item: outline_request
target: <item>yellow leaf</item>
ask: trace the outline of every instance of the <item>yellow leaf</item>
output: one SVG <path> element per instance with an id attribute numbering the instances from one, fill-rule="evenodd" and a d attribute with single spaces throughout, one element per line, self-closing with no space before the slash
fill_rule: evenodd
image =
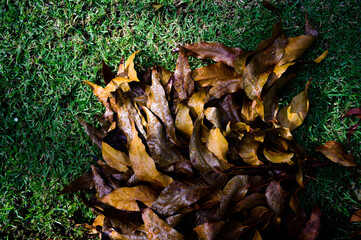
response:
<path id="1" fill-rule="evenodd" d="M 319 63 L 327 56 L 328 52 L 328 50 L 327 50 L 323 52 L 319 57 L 314 60 L 314 62 Z"/>
<path id="2" fill-rule="evenodd" d="M 282 75 L 288 68 L 289 67 L 295 64 L 295 62 L 291 62 L 280 66 L 276 66 L 273 71 L 279 79 Z"/>
<path id="3" fill-rule="evenodd" d="M 148 154 L 142 141 L 138 136 L 138 132 L 135 127 L 134 122 L 132 122 L 132 138 L 129 145 L 129 155 L 130 161 L 132 165 L 133 170 L 137 177 L 141 180 L 148 182 L 165 187 L 169 185 L 173 180 L 172 178 L 159 172 L 156 168 L 155 164 L 152 158 Z"/>
<path id="4" fill-rule="evenodd" d="M 249 134 L 246 134 L 242 139 L 239 148 L 239 154 L 242 158 L 244 162 L 250 165 L 259 165 L 263 164 L 258 158 L 257 151 L 260 144 L 260 142 L 256 141 L 255 140 L 253 136 Z"/>
<path id="5" fill-rule="evenodd" d="M 228 169 L 230 166 L 227 161 L 226 154 L 227 156 L 228 148 L 228 143 L 227 141 L 224 137 L 219 128 L 214 128 L 210 130 L 206 145 L 209 150 L 220 160 L 221 160 L 226 163 L 224 169 Z"/>
<path id="6" fill-rule="evenodd" d="M 125 63 L 124 69 L 127 74 L 129 79 L 132 79 L 136 81 L 139 81 L 138 77 L 137 79 L 137 74 L 134 67 L 134 61 L 135 55 L 141 51 L 137 51 L 130 56 Z"/>
<path id="7" fill-rule="evenodd" d="M 178 103 L 177 106 L 175 122 L 175 125 L 176 129 L 186 136 L 189 140 L 191 136 L 193 131 L 193 122 L 190 116 L 190 108 L 182 103 Z"/>
<path id="8" fill-rule="evenodd" d="M 209 121 L 217 128 L 221 129 L 222 127 L 220 113 L 218 109 L 219 108 L 214 107 L 210 107 L 206 109 L 204 113 L 208 121 Z"/>
<path id="9" fill-rule="evenodd" d="M 268 160 L 273 163 L 286 163 L 290 165 L 294 164 L 295 163 L 291 160 L 294 155 L 294 153 L 286 153 L 273 151 L 268 149 L 264 148 L 263 152 L 264 154 L 267 159 Z"/>
<path id="10" fill-rule="evenodd" d="M 283 55 L 281 60 L 278 62 L 277 66 L 281 66 L 285 64 L 289 63 L 296 59 L 300 58 L 309 47 L 314 43 L 317 38 L 317 37 L 310 35 L 302 35 L 295 37 L 291 37 L 287 39 L 287 46 L 286 44 L 284 55 Z"/>
<path id="11" fill-rule="evenodd" d="M 131 166 L 131 164 L 128 155 L 125 153 L 117 150 L 111 147 L 111 146 L 104 142 L 102 142 L 102 155 L 105 162 L 111 167 L 121 172 L 123 172 L 127 170 L 127 166 Z"/>
<path id="12" fill-rule="evenodd" d="M 188 105 L 191 109 L 193 115 L 194 113 L 197 117 L 198 116 L 203 113 L 204 105 L 208 100 L 208 95 L 204 89 L 202 89 L 192 95 L 188 102 Z"/>
<path id="13" fill-rule="evenodd" d="M 136 200 L 143 202 L 146 206 L 151 206 L 156 199 L 158 195 L 151 187 L 143 185 L 132 187 L 122 187 L 117 189 L 99 199 L 103 202 L 110 205 L 118 209 L 132 211 L 140 211 Z"/>
<path id="14" fill-rule="evenodd" d="M 300 93 L 294 97 L 290 103 L 288 105 L 281 109 L 277 115 L 277 119 L 281 126 L 285 127 L 289 129 L 292 131 L 298 127 L 302 124 L 308 112 L 309 105 L 308 96 L 308 90 L 310 85 L 310 81 L 308 82 L 307 82 L 305 90 Z"/>
<path id="15" fill-rule="evenodd" d="M 108 105 L 107 104 L 107 102 L 108 96 L 102 93 L 104 93 L 104 88 L 88 81 L 83 81 L 86 83 L 91 87 L 93 93 L 104 106 Z"/>

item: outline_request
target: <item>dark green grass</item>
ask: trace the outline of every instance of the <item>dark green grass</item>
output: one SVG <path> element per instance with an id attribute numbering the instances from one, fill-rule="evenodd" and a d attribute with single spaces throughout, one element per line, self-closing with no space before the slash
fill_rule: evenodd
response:
<path id="1" fill-rule="evenodd" d="M 175 57 L 170 51 L 177 46 L 202 40 L 222 42 L 229 46 L 236 46 L 253 50 L 259 41 L 270 36 L 272 26 L 277 20 L 270 12 L 260 6 L 260 1 L 160 1 L 165 6 L 155 12 L 150 1 L 119 1 L 112 3 L 105 1 L 35 1 L 0 1 L 0 94 L 1 100 L 0 123 L 0 235 L 10 238 L 79 238 L 85 234 L 75 224 L 90 222 L 93 216 L 74 195 L 58 196 L 57 192 L 72 179 L 89 169 L 92 155 L 99 156 L 100 152 L 89 140 L 74 116 L 79 116 L 93 122 L 92 116 L 104 110 L 81 81 L 88 80 L 100 84 L 100 62 L 104 59 L 114 70 L 123 55 L 127 57 L 136 50 L 142 50 L 135 63 L 140 70 L 157 63 L 169 69 L 175 68 Z M 304 24 L 304 10 L 308 12 L 315 26 L 320 32 L 319 40 L 304 58 L 312 60 L 328 48 L 330 53 L 322 64 L 298 67 L 299 76 L 284 91 L 283 103 L 287 102 L 302 89 L 309 78 L 313 79 L 310 91 L 310 111 L 304 125 L 295 131 L 296 139 L 312 156 L 323 159 L 321 155 L 314 152 L 315 147 L 329 140 L 336 140 L 346 143 L 346 129 L 357 121 L 352 119 L 338 120 L 349 109 L 361 106 L 360 69 L 360 5 L 358 1 L 319 1 L 282 1 L 275 3 L 281 11 L 285 32 L 290 36 L 303 34 Z M 344 239 L 361 225 L 348 224 L 351 213 L 361 208 L 356 192 L 361 188 L 360 170 L 332 165 L 313 174 L 316 178 L 308 182 L 305 190 L 298 192 L 308 214 L 313 205 L 319 205 L 323 213 L 320 239 Z M 352 150 L 360 165 L 361 135 L 359 130 L 353 137 L 351 143 Z M 192 60 L 194 66 L 199 66 L 202 61 Z"/>

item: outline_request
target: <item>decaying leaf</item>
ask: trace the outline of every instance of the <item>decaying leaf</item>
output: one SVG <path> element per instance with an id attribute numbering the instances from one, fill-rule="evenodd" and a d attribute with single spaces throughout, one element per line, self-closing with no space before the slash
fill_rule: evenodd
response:
<path id="1" fill-rule="evenodd" d="M 205 59 L 209 58 L 217 62 L 221 62 L 226 64 L 229 66 L 234 67 L 236 57 L 242 54 L 243 52 L 244 51 L 239 48 L 230 48 L 221 43 L 213 43 L 199 42 L 201 43 L 197 43 L 184 46 L 184 48 L 187 52 L 188 56 L 189 55 L 195 56 L 201 59 Z"/>
<path id="2" fill-rule="evenodd" d="M 294 66 L 303 61 L 297 61 L 315 41 L 318 33 L 311 25 L 307 17 L 305 35 L 287 38 L 282 29 L 281 15 L 275 6 L 264 1 L 263 5 L 278 15 L 279 22 L 274 25 L 271 37 L 260 42 L 255 50 L 246 52 L 238 48 L 231 48 L 219 43 L 195 43 L 174 49 L 178 54 L 175 72 L 169 71 L 159 66 L 148 69 L 145 73 L 139 74 L 135 70 L 134 58 L 138 52 L 132 54 L 126 61 L 122 59 L 116 76 L 104 62 L 102 68 L 105 87 L 85 81 L 91 88 L 94 94 L 105 107 L 105 115 L 100 117 L 102 128 L 97 129 L 79 119 L 94 143 L 101 148 L 102 159 L 91 165 L 91 171 L 76 179 L 59 193 L 81 191 L 80 198 L 98 216 L 91 225 L 84 225 L 93 233 L 100 233 L 102 237 L 113 239 L 263 239 L 281 239 L 286 238 L 315 239 L 320 231 L 320 210 L 314 207 L 309 220 L 301 208 L 296 195 L 298 186 L 306 188 L 305 174 L 311 167 L 323 165 L 307 155 L 294 141 L 291 132 L 302 124 L 308 112 L 308 90 L 311 82 L 306 83 L 306 89 L 294 97 L 290 103 L 279 111 L 278 96 L 280 90 L 295 74 L 290 72 L 298 69 Z M 333 161 L 345 166 L 356 166 L 354 155 L 346 153 L 341 144 L 331 141 L 315 149 Z M 189 63 L 189 55 L 217 62 L 192 70 Z M 96 196 L 88 200 L 82 191 L 96 188 Z M 361 118 L 360 107 L 346 113 L 345 117 L 355 116 Z M 351 222 L 359 222 L 361 213 L 358 211 L 351 216 Z M 325 58 L 327 51 L 313 61 L 318 63 Z M 349 130 L 349 136 L 358 126 L 360 122 Z M 161 5 L 154 3 L 157 8 Z"/>
<path id="3" fill-rule="evenodd" d="M 192 78 L 192 74 L 186 54 L 183 48 L 179 48 L 179 52 L 178 50 L 179 55 L 177 61 L 175 74 L 174 72 L 174 87 L 180 100 L 183 100 L 189 97 L 193 94 L 194 90 L 194 82 Z"/>
<path id="4" fill-rule="evenodd" d="M 152 84 L 149 91 L 149 95 L 148 99 L 147 106 L 155 115 L 161 119 L 165 126 L 167 134 L 172 142 L 176 144 L 179 144 L 176 136 L 175 129 L 174 121 L 172 117 L 166 97 L 165 92 L 160 82 L 160 74 L 156 69 L 152 69 Z"/>
<path id="5" fill-rule="evenodd" d="M 144 222 L 145 228 L 144 230 L 147 235 L 148 240 L 149 239 L 168 239 L 181 240 L 185 239 L 185 237 L 167 224 L 167 223 L 157 216 L 157 214 L 153 212 L 150 208 L 146 208 L 146 209 L 142 211 L 142 218 Z"/>
<path id="6" fill-rule="evenodd" d="M 298 239 L 308 240 L 312 240 L 316 239 L 319 233 L 321 225 L 321 212 L 319 208 L 315 206 L 313 209 L 309 220 L 305 225 L 301 231 L 298 236 Z"/>
<path id="7" fill-rule="evenodd" d="M 207 194 L 210 190 L 210 186 L 200 179 L 190 179 L 183 181 L 175 181 L 163 190 L 151 207 L 155 211 L 161 215 L 168 216 L 172 215 L 179 210 L 189 206 L 194 203 Z"/>
<path id="8" fill-rule="evenodd" d="M 225 169 L 223 164 L 214 156 L 212 152 L 208 150 L 206 146 L 201 141 L 201 124 L 203 120 L 204 115 L 202 113 L 197 119 L 194 125 L 193 133 L 190 142 L 189 146 L 190 158 L 192 165 L 199 171 L 202 176 L 209 184 L 216 185 L 221 185 L 226 179 L 226 175 L 223 173 Z"/>
<path id="9" fill-rule="evenodd" d="M 165 187 L 169 185 L 173 181 L 172 178 L 159 172 L 156 168 L 155 164 L 152 158 L 148 154 L 142 141 L 138 136 L 138 132 L 135 128 L 134 122 L 132 125 L 132 139 L 129 145 L 129 158 L 133 169 L 137 177 L 141 180 Z"/>
<path id="10" fill-rule="evenodd" d="M 317 147 L 316 150 L 321 152 L 330 160 L 341 165 L 349 167 L 350 166 L 358 166 L 356 165 L 354 156 L 352 154 L 348 154 L 346 153 L 342 144 L 338 142 L 334 141 L 329 141 L 322 145 Z"/>

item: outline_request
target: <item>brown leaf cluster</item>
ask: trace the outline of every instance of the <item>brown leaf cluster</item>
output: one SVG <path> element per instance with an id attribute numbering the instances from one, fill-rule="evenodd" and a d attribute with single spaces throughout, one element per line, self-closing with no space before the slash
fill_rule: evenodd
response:
<path id="1" fill-rule="evenodd" d="M 82 200 L 97 216 L 92 225 L 85 225 L 91 233 L 100 233 L 102 238 L 119 239 L 279 239 L 287 238 L 316 239 L 320 228 L 322 214 L 316 206 L 309 217 L 301 209 L 293 188 L 294 182 L 303 187 L 304 170 L 320 163 L 306 155 L 293 139 L 292 132 L 304 122 L 309 106 L 308 94 L 310 82 L 306 83 L 305 89 L 294 97 L 287 106 L 279 109 L 278 100 L 279 90 L 296 75 L 290 69 L 317 38 L 318 33 L 311 26 L 306 16 L 306 30 L 304 35 L 288 38 L 282 30 L 280 22 L 275 24 L 271 37 L 260 42 L 255 51 L 246 51 L 239 48 L 230 48 L 220 43 L 210 43 L 202 42 L 179 47 L 174 50 L 178 57 L 175 72 L 171 72 L 159 67 L 154 67 L 140 78 L 134 67 L 135 53 L 119 66 L 117 74 L 112 73 L 109 67 L 103 63 L 103 74 L 106 86 L 102 87 L 86 81 L 94 94 L 106 108 L 104 116 L 100 121 L 102 128 L 98 129 L 80 120 L 90 137 L 102 150 L 102 159 L 92 166 L 91 171 L 76 179 L 60 193 L 65 193 L 93 189 L 95 196 L 89 200 L 81 193 Z M 316 148 L 332 161 L 348 166 L 355 166 L 352 155 L 345 153 L 341 144 L 333 141 Z M 188 56 L 214 60 L 216 63 L 192 70 L 189 65 Z M 327 54 L 323 54 L 315 62 L 320 62 Z"/>

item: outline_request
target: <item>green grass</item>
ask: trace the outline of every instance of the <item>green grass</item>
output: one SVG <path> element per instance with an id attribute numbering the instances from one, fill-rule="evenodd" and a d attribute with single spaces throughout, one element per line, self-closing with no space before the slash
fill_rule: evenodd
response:
<path id="1" fill-rule="evenodd" d="M 142 50 L 135 63 L 140 70 L 158 63 L 168 69 L 175 69 L 175 56 L 170 53 L 177 46 L 202 40 L 221 42 L 229 46 L 236 46 L 253 50 L 259 41 L 270 36 L 272 26 L 277 20 L 270 12 L 260 6 L 260 1 L 158 1 L 165 6 L 156 12 L 149 1 L 81 1 L 19 1 L 13 2 L 2 0 L 0 4 L 0 93 L 1 100 L 0 123 L 0 235 L 9 239 L 20 238 L 81 238 L 85 233 L 74 224 L 90 222 L 93 216 L 91 212 L 83 206 L 75 195 L 58 196 L 57 192 L 74 178 L 89 169 L 92 155 L 99 156 L 101 152 L 90 141 L 77 121 L 76 116 L 92 121 L 92 116 L 104 110 L 81 80 L 86 80 L 101 84 L 100 63 L 103 59 L 115 70 L 122 56 L 128 56 L 136 50 Z M 314 152 L 315 147 L 329 140 L 336 140 L 346 143 L 346 129 L 357 121 L 353 119 L 338 120 L 349 109 L 361 106 L 360 68 L 360 5 L 358 1 L 286 0 L 275 4 L 281 11 L 285 31 L 288 36 L 302 35 L 304 26 L 304 11 L 308 12 L 315 26 L 320 32 L 319 40 L 304 58 L 312 60 L 328 48 L 330 53 L 322 64 L 298 67 L 299 76 L 283 91 L 288 95 L 281 101 L 287 102 L 302 89 L 309 78 L 313 79 L 310 91 L 310 111 L 304 125 L 295 131 L 296 139 L 311 155 L 323 159 L 321 155 Z M 321 169 L 299 194 L 308 214 L 314 204 L 320 206 L 323 213 L 320 239 L 344 239 L 361 226 L 348 223 L 351 214 L 361 206 L 354 191 L 361 188 L 360 170 L 333 165 L 327 168 Z M 350 143 L 360 165 L 361 135 L 359 131 L 354 134 Z M 192 59 L 193 66 L 197 66 L 202 62 Z"/>

